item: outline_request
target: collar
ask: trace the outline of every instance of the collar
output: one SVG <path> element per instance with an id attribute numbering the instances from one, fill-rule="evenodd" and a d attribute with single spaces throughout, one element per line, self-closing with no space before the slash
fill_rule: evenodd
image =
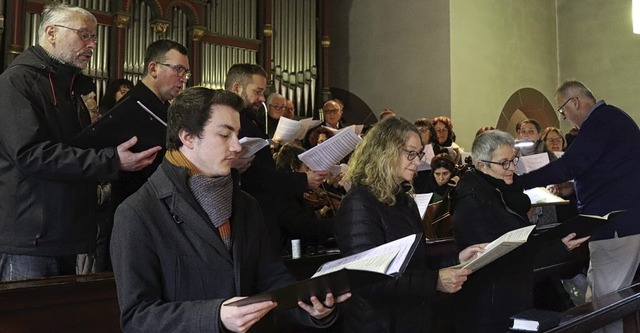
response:
<path id="1" fill-rule="evenodd" d="M 599 101 L 593 105 L 592 106 L 587 113 L 583 122 L 581 123 L 585 124 L 584 123 L 588 118 L 594 110 L 601 106 L 605 104 L 605 101 L 603 100 L 601 100 Z"/>

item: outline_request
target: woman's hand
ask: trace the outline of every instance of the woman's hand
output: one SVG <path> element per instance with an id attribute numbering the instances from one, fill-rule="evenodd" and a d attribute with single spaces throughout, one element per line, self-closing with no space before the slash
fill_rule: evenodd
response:
<path id="1" fill-rule="evenodd" d="M 567 247 L 568 251 L 571 251 L 575 249 L 590 238 L 590 236 L 582 237 L 584 238 L 575 239 L 576 235 L 576 233 L 570 233 L 565 237 L 561 239 L 565 246 Z"/>
<path id="2" fill-rule="evenodd" d="M 438 277 L 436 289 L 442 292 L 449 293 L 454 293 L 458 291 L 462 288 L 462 284 L 467 280 L 467 276 L 473 272 L 469 269 L 449 268 L 444 268 L 439 270 L 439 277 Z"/>
<path id="3" fill-rule="evenodd" d="M 472 245 L 466 248 L 459 253 L 459 262 L 462 263 L 473 259 L 480 253 L 484 252 L 485 247 L 489 243 L 481 243 L 483 244 L 478 244 Z"/>

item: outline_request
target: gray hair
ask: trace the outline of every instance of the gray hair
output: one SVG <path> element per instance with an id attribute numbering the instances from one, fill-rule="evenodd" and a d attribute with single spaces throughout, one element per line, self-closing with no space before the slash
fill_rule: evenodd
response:
<path id="1" fill-rule="evenodd" d="M 284 96 L 278 93 L 273 93 L 269 95 L 267 99 L 267 104 L 271 104 L 272 100 L 275 98 L 282 98 L 286 104 L 286 98 Z"/>
<path id="2" fill-rule="evenodd" d="M 567 80 L 562 83 L 557 89 L 555 95 L 565 99 L 571 96 L 570 95 L 574 96 L 578 96 L 587 98 L 592 100 L 595 104 L 596 100 L 590 89 L 580 82 L 576 80 Z"/>
<path id="3" fill-rule="evenodd" d="M 514 147 L 515 141 L 511 135 L 505 132 L 498 130 L 491 130 L 482 133 L 476 137 L 472 145 L 472 159 L 477 168 L 479 162 L 483 160 L 491 160 L 493 152 L 505 144 Z"/>
<path id="4" fill-rule="evenodd" d="M 66 4 L 55 3 L 45 6 L 45 7 L 42 13 L 42 19 L 38 29 L 39 43 L 40 45 L 44 45 L 45 39 L 45 27 L 58 24 L 60 25 L 64 25 L 78 16 L 83 16 L 91 20 L 95 26 L 97 25 L 97 21 L 94 15 L 88 11 L 82 8 L 68 5 Z"/>

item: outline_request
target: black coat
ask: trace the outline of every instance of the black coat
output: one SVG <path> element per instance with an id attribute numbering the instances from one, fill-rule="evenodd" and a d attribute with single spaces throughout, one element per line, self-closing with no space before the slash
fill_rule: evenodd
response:
<path id="1" fill-rule="evenodd" d="M 0 90 L 2 94 L 0 111 L 0 252 L 40 256 L 58 256 L 89 252 L 95 250 L 96 226 L 95 222 L 96 188 L 99 180 L 116 178 L 118 169 L 118 160 L 115 147 L 98 150 L 75 148 L 67 144 L 76 135 L 91 121 L 80 94 L 87 94 L 94 86 L 90 79 L 80 73 L 80 69 L 52 60 L 41 46 L 32 46 L 17 57 L 9 68 L 0 75 Z"/>
<path id="2" fill-rule="evenodd" d="M 268 249 L 271 245 L 256 201 L 234 185 L 232 215 L 230 219 L 232 240 L 231 252 L 227 249 L 207 215 L 188 189 L 186 169 L 174 166 L 165 160 L 144 186 L 121 204 L 116 211 L 111 247 L 115 277 L 121 314 L 121 324 L 125 332 L 221 332 L 219 310 L 223 301 L 234 296 L 248 296 L 295 282 L 279 257 L 274 256 Z M 284 313 L 307 326 L 322 326 L 301 309 L 297 308 Z M 260 321 L 256 328 L 263 332 L 275 327 L 275 317 L 267 316 Z M 328 324 L 336 317 L 330 317 L 322 324 Z"/>
<path id="3" fill-rule="evenodd" d="M 456 264 L 458 255 L 445 256 L 440 262 L 428 263 L 425 242 L 420 242 L 408 265 L 407 270 L 399 279 L 354 291 L 352 297 L 346 304 L 343 326 L 344 332 L 429 332 L 431 323 L 431 311 L 430 304 L 437 295 L 436 288 L 438 273 L 435 269 Z M 394 206 L 384 204 L 377 200 L 366 186 L 353 187 L 343 200 L 336 216 L 336 237 L 338 245 L 343 255 L 355 254 L 411 234 L 419 233 L 423 231 L 417 207 L 413 199 L 400 189 L 396 196 L 397 202 Z"/>
<path id="4" fill-rule="evenodd" d="M 255 158 L 251 165 L 245 172 L 241 174 L 241 188 L 255 198 L 259 202 L 269 234 L 274 244 L 274 251 L 280 252 L 284 242 L 281 236 L 277 216 L 277 194 L 288 194 L 301 195 L 307 189 L 307 179 L 306 174 L 297 172 L 277 171 L 270 148 L 266 146 L 255 154 Z M 246 108 L 240 113 L 241 129 L 239 134 L 239 138 L 248 137 L 267 138 L 266 132 L 258 126 L 258 121 L 254 110 L 250 108 Z"/>
<path id="5" fill-rule="evenodd" d="M 460 291 L 453 296 L 457 314 L 456 327 L 457 332 L 507 332 L 510 324 L 509 316 L 533 306 L 533 267 L 547 261 L 566 256 L 569 252 L 560 240 L 541 244 L 525 244 L 507 255 L 473 273 L 465 283 Z M 531 225 L 525 217 L 530 203 L 514 210 L 506 202 L 528 200 L 517 180 L 513 185 L 508 186 L 502 182 L 502 191 L 490 184 L 485 177 L 490 177 L 476 170 L 470 170 L 465 173 L 452 193 L 452 211 L 455 239 L 459 249 L 475 244 L 491 242 L 508 231 Z"/>

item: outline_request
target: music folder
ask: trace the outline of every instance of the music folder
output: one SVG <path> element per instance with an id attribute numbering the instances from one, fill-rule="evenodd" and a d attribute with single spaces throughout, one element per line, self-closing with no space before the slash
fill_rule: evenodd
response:
<path id="1" fill-rule="evenodd" d="M 425 242 L 421 233 L 410 235 L 363 252 L 323 264 L 312 278 L 294 283 L 287 286 L 248 297 L 240 300 L 225 304 L 225 306 L 239 306 L 266 301 L 274 301 L 278 303 L 278 308 L 285 309 L 296 307 L 299 300 L 304 301 L 308 303 L 311 296 L 315 296 L 322 301 L 327 293 L 331 292 L 336 297 L 353 289 L 397 278 L 404 272 L 419 242 Z"/>
<path id="2" fill-rule="evenodd" d="M 78 134 L 72 138 L 68 144 L 72 146 L 85 149 L 92 148 L 100 149 L 110 147 L 115 147 L 135 136 L 138 138 L 138 142 L 131 148 L 131 152 L 139 152 L 157 146 L 164 146 L 166 143 L 166 123 L 144 105 L 129 94 L 121 99 L 117 104 L 94 123 L 84 129 Z"/>
<path id="3" fill-rule="evenodd" d="M 594 231 L 608 224 L 612 223 L 612 219 L 618 214 L 625 211 L 612 211 L 604 216 L 586 215 L 580 214 L 564 222 L 557 224 L 553 224 L 536 229 L 537 233 L 532 236 L 535 240 L 543 241 L 563 238 L 573 232 L 577 233 L 575 238 L 580 238 L 588 236 Z"/>

